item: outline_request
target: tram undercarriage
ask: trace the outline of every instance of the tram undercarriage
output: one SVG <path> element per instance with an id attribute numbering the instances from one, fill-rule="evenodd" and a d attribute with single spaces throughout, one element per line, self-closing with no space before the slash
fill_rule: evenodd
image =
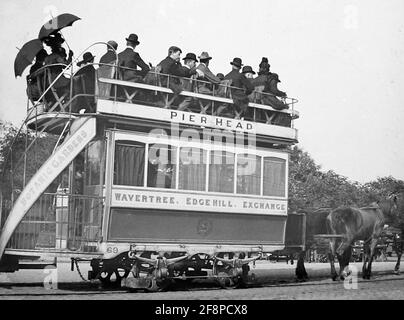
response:
<path id="1" fill-rule="evenodd" d="M 121 286 L 130 289 L 144 289 L 150 291 L 164 290 L 176 281 L 187 281 L 197 279 L 214 279 L 222 288 L 232 288 L 245 285 L 248 279 L 249 263 L 260 258 L 260 254 L 253 258 L 246 258 L 244 253 L 238 255 L 231 252 L 228 256 L 234 255 L 233 259 L 228 258 L 224 258 L 225 254 L 220 254 L 213 256 L 201 253 L 190 255 L 183 252 L 173 252 L 167 253 L 146 252 L 138 253 L 134 251 L 129 251 L 119 255 L 112 259 L 93 259 L 91 262 L 92 271 L 89 272 L 89 279 L 99 279 L 104 286 Z"/>

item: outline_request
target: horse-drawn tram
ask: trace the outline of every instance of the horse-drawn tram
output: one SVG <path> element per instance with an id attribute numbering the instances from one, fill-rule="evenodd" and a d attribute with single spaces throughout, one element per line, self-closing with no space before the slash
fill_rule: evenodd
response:
<path id="1" fill-rule="evenodd" d="M 97 70 L 94 93 L 87 90 L 84 82 L 69 65 L 56 77 L 52 77 L 52 66 L 43 67 L 38 87 L 41 94 L 36 98 L 30 98 L 27 118 L 23 126 L 35 131 L 34 140 L 27 139 L 26 148 L 20 159 L 8 157 L 13 163 L 9 172 L 10 188 L 2 191 L 0 254 L 3 259 L 0 267 L 3 272 L 13 272 L 25 267 L 21 261 L 66 257 L 76 261 L 88 261 L 91 265 L 88 279 L 100 279 L 103 284 L 115 283 L 129 288 L 160 289 L 176 279 L 214 278 L 223 286 L 235 286 L 248 279 L 249 263 L 263 255 L 290 247 L 304 248 L 304 215 L 288 214 L 288 170 L 289 148 L 297 142 L 297 130 L 292 126 L 299 113 L 294 110 L 295 99 L 285 98 L 288 109 L 277 110 L 263 103 L 265 93 L 254 91 L 243 118 L 235 112 L 232 94 L 237 89 L 228 84 L 216 85 L 209 94 L 197 92 L 200 81 L 150 72 L 144 79 L 137 81 L 123 81 L 117 64 L 95 65 Z M 28 171 L 38 140 L 53 137 L 55 145 L 48 159 L 29 177 Z M 192 81 L 192 90 L 173 92 L 170 83 Z M 69 91 L 62 91 L 54 86 L 62 76 L 69 80 Z M 191 103 L 185 108 L 178 108 L 185 99 Z"/>

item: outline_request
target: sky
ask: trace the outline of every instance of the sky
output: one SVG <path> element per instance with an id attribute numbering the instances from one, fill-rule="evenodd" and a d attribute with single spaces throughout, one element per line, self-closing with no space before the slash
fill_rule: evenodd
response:
<path id="1" fill-rule="evenodd" d="M 0 0 L 0 119 L 20 126 L 26 114 L 25 76 L 15 79 L 13 70 L 14 60 L 18 50 L 24 43 L 37 37 L 40 29 L 50 16 L 69 12 L 82 18 L 63 30 L 63 34 L 76 56 L 97 41 L 116 40 L 119 45 L 118 51 L 125 47 L 125 38 L 131 33 L 137 33 L 140 43 L 137 49 L 143 59 L 155 65 L 166 57 L 168 47 L 175 45 L 180 47 L 184 54 L 191 51 L 198 55 L 206 50 L 213 58 L 210 65 L 213 72 L 225 74 L 231 70 L 230 62 L 235 57 L 241 57 L 245 65 L 250 65 L 257 71 L 261 57 L 268 57 L 272 72 L 278 73 L 281 81 L 279 88 L 300 101 L 295 107 L 301 114 L 295 125 L 299 132 L 299 146 L 309 153 L 322 170 L 331 170 L 351 180 L 363 183 L 387 176 L 404 180 L 404 0 L 249 0 L 214 0 L 118 0 L 114 1 L 94 0 L 81 1 L 73 0 Z M 105 52 L 105 45 L 90 48 L 98 59 Z"/>

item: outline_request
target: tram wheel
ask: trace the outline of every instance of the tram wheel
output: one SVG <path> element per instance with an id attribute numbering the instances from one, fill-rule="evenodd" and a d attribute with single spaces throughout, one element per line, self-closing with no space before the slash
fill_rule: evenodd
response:
<path id="1" fill-rule="evenodd" d="M 108 272 L 102 272 L 99 274 L 99 278 L 103 286 L 103 287 L 114 288 L 119 288 L 121 285 L 121 281 L 129 275 L 130 271 L 131 270 L 120 269 L 116 269 L 116 270 Z"/>

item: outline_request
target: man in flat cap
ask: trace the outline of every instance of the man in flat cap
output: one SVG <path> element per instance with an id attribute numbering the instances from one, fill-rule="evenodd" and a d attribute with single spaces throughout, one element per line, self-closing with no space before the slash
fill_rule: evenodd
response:
<path id="1" fill-rule="evenodd" d="M 122 80 L 129 81 L 141 81 L 144 77 L 150 70 L 149 66 L 144 62 L 140 56 L 135 50 L 136 46 L 140 43 L 136 34 L 130 34 L 128 38 L 126 38 L 127 46 L 125 50 L 119 53 L 118 57 L 119 67 L 121 67 L 120 71 L 122 76 Z M 137 71 L 137 67 L 140 67 L 141 70 Z M 130 70 L 124 68 L 130 68 Z"/>

